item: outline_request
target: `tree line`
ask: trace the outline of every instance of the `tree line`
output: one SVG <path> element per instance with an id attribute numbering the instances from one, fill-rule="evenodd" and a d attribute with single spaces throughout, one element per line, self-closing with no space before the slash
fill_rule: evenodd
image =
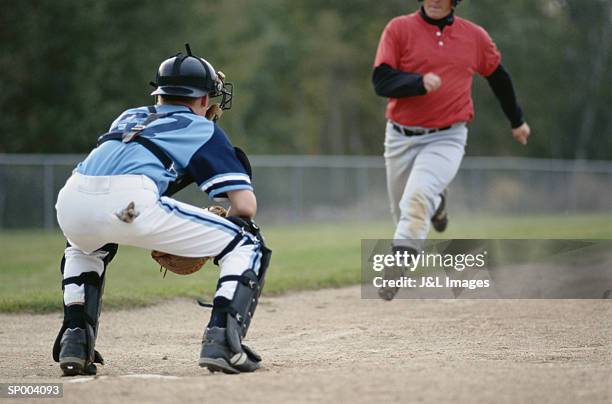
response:
<path id="1" fill-rule="evenodd" d="M 105 0 L 34 0 L 15 2 L 0 0 L 0 68 L 2 72 L 0 99 L 0 153 L 82 153 L 88 151 L 118 113 L 129 107 L 152 104 L 149 84 L 161 60 L 181 50 L 188 41 L 195 53 L 206 58 L 236 84 L 234 106 L 220 121 L 234 142 L 254 154 L 353 154 L 376 155 L 382 152 L 385 100 L 375 95 L 371 83 L 372 63 L 381 31 L 390 18 L 417 10 L 417 0 L 291 0 L 237 0 L 218 2 L 209 0 L 141 1 Z M 468 155 L 515 155 L 554 158 L 612 159 L 612 68 L 612 0 L 515 0 L 506 3 L 495 0 L 464 0 L 458 8 L 458 14 L 486 28 L 502 51 L 504 64 L 510 71 L 533 136 L 527 149 L 513 143 L 510 128 L 485 80 L 476 77 L 474 88 L 476 118 L 471 125 Z"/>

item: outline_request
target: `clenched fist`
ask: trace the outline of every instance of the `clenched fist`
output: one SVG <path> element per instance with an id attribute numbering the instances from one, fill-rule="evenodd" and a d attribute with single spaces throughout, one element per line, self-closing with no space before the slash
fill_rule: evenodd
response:
<path id="1" fill-rule="evenodd" d="M 527 145 L 527 139 L 530 135 L 530 128 L 528 124 L 527 123 L 523 123 L 522 125 L 516 128 L 512 129 L 512 135 L 517 142 L 523 145 Z"/>
<path id="2" fill-rule="evenodd" d="M 429 93 L 438 90 L 442 83 L 442 82 L 441 78 L 437 75 L 433 73 L 429 72 L 431 73 L 426 73 L 423 77 L 423 83 L 425 88 L 428 94 Z"/>

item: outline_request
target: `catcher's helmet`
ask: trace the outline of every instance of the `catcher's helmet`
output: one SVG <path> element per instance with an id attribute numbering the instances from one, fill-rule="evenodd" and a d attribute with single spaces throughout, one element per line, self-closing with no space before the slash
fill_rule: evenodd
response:
<path id="1" fill-rule="evenodd" d="M 185 44 L 186 48 L 187 54 L 179 53 L 163 61 L 157 70 L 156 81 L 150 83 L 156 88 L 150 95 L 167 95 L 197 98 L 208 95 L 212 97 L 223 96 L 221 104 L 221 109 L 229 109 L 231 106 L 231 100 L 233 91 L 233 87 L 231 83 L 224 83 L 222 74 L 218 74 L 210 63 L 204 59 L 192 54 L 189 45 Z"/>

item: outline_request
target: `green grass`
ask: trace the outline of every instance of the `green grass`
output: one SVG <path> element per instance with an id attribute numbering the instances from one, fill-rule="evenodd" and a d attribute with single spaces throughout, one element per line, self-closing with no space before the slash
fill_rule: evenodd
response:
<path id="1" fill-rule="evenodd" d="M 265 291 L 267 295 L 281 293 L 292 290 L 314 289 L 360 283 L 360 239 L 392 238 L 393 229 L 390 221 L 357 223 L 298 224 L 266 227 L 265 233 L 269 245 L 274 251 Z M 0 312 L 46 312 L 61 310 L 60 277 L 58 267 L 64 244 L 61 233 L 37 231 L 12 231 L 0 233 L 0 305 Z M 164 279 L 146 251 L 129 247 L 120 247 L 119 253 L 109 268 L 104 300 L 105 308 L 121 308 L 143 306 L 167 298 L 203 296 L 208 299 L 214 291 L 219 268 L 209 263 L 199 273 L 184 277 L 168 273 Z M 581 216 L 547 216 L 512 218 L 458 218 L 452 221 L 447 232 L 442 235 L 431 234 L 439 238 L 599 238 L 612 239 L 612 216 L 585 215 Z"/>

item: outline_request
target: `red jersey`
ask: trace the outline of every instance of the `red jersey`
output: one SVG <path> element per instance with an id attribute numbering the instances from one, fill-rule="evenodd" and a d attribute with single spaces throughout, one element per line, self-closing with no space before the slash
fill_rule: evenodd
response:
<path id="1" fill-rule="evenodd" d="M 442 32 L 438 27 L 427 22 L 416 12 L 411 14 L 394 18 L 387 25 L 382 34 L 377 51 L 374 68 L 384 63 L 395 69 L 403 71 L 424 74 L 431 72 L 440 76 L 442 83 L 437 91 L 420 96 L 397 98 L 389 98 L 386 113 L 387 118 L 406 126 L 419 126 L 429 128 L 445 127 L 461 121 L 470 122 L 474 115 L 473 103 L 471 97 L 472 79 L 474 72 L 486 77 L 493 73 L 500 64 L 501 54 L 487 32 L 481 27 L 469 21 L 455 16 L 452 25 L 446 25 Z"/>

